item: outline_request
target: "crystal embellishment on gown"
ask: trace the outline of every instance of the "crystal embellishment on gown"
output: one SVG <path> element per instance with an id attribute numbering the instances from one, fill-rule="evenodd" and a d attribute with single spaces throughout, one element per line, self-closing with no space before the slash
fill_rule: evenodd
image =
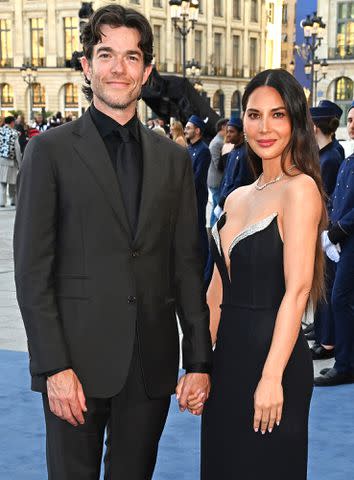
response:
<path id="1" fill-rule="evenodd" d="M 279 213 L 275 212 L 263 219 L 247 227 L 243 230 L 235 237 L 230 246 L 228 252 L 229 258 L 235 245 L 245 238 L 255 233 L 263 230 L 269 226 L 273 220 Z M 218 221 L 214 225 L 212 229 L 212 235 L 213 237 L 220 255 L 222 257 L 221 242 L 219 232 L 218 225 L 222 217 L 226 215 L 226 212 L 223 212 Z"/>

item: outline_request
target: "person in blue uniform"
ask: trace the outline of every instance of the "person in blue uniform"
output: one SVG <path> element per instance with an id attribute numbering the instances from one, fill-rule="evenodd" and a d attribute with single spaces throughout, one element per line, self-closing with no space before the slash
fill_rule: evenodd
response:
<path id="1" fill-rule="evenodd" d="M 211 160 L 211 155 L 207 144 L 202 139 L 203 133 L 205 128 L 205 124 L 201 118 L 196 115 L 192 115 L 189 119 L 185 127 L 185 137 L 189 143 L 188 150 L 192 160 L 194 179 L 196 191 L 198 215 L 198 220 L 201 243 L 202 252 L 206 266 L 209 252 L 209 245 L 206 227 L 206 209 L 208 198 L 207 176 Z"/>
<path id="2" fill-rule="evenodd" d="M 324 188 L 327 198 L 327 207 L 335 187 L 338 171 L 343 160 L 341 155 L 338 150 L 333 138 L 339 125 L 339 120 L 337 116 L 337 105 L 327 100 L 322 102 L 322 106 L 314 107 L 310 109 L 311 114 L 314 125 L 316 138 L 319 148 L 321 174 Z M 314 360 L 333 358 L 334 354 L 334 324 L 331 303 L 323 300 L 317 307 L 314 319 L 314 335 L 315 343 L 311 349 L 312 355 Z M 326 256 L 326 298 L 330 300 L 335 274 L 335 262 Z"/>
<path id="3" fill-rule="evenodd" d="M 318 105 L 318 107 L 322 108 L 323 107 L 329 107 L 330 109 L 334 111 L 335 116 L 340 122 L 341 116 L 342 118 L 343 111 L 337 104 L 328 100 L 321 100 Z M 332 138 L 333 142 L 342 159 L 343 161 L 345 157 L 345 152 L 343 147 L 336 138 L 335 133 L 332 136 Z"/>
<path id="4" fill-rule="evenodd" d="M 354 383 L 354 263 L 354 153 L 342 162 L 339 172 L 335 189 L 332 196 L 332 203 L 330 211 L 330 223 L 327 238 L 332 244 L 340 247 L 339 260 L 336 266 L 335 278 L 332 293 L 331 301 L 335 331 L 335 364 L 332 368 L 322 370 L 320 376 L 315 378 L 315 386 L 330 386 L 348 383 Z M 352 140 L 354 140 L 354 134 L 350 126 L 354 120 L 354 101 L 348 113 L 348 132 Z"/>
<path id="5" fill-rule="evenodd" d="M 239 118 L 231 118 L 227 125 L 226 141 L 235 144 L 228 156 L 224 177 L 220 187 L 220 198 L 219 203 L 214 212 L 219 218 L 222 211 L 227 196 L 233 191 L 241 186 L 247 185 L 253 182 L 255 179 L 249 165 L 246 144 L 244 140 L 243 129 L 243 121 Z"/>

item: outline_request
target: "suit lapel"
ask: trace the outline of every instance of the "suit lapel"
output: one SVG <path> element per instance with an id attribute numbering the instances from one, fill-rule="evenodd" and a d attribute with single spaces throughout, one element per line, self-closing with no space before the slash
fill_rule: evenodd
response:
<path id="1" fill-rule="evenodd" d="M 83 162 L 85 163 L 95 178 L 118 220 L 132 239 L 132 234 L 124 206 L 121 192 L 117 178 L 104 143 L 95 126 L 92 121 L 89 111 L 86 111 L 83 116 L 78 119 L 73 133 L 75 138 L 73 146 Z"/>
<path id="2" fill-rule="evenodd" d="M 151 132 L 140 123 L 140 136 L 142 144 L 143 168 L 143 176 L 141 197 L 137 228 L 134 240 L 136 242 L 142 234 L 145 226 L 149 221 L 149 212 L 153 210 L 154 206 L 153 204 L 154 196 L 159 188 L 159 178 L 162 178 L 164 162 L 160 161 L 161 155 L 161 147 L 159 150 L 159 137 Z"/>

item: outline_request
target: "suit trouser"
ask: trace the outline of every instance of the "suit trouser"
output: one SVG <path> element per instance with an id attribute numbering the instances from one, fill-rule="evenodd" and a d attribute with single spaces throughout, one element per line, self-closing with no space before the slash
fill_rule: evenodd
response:
<path id="1" fill-rule="evenodd" d="M 332 308 L 334 316 L 335 328 L 335 367 L 337 371 L 347 373 L 354 372 L 354 237 L 347 240 L 346 244 L 342 248 L 340 259 L 336 267 L 335 279 L 332 294 Z"/>
<path id="2" fill-rule="evenodd" d="M 75 427 L 55 416 L 49 408 L 47 395 L 43 394 L 43 401 L 45 414 L 47 435 L 47 456 L 48 480 L 99 480 L 105 428 L 107 429 L 106 450 L 104 459 L 105 469 L 104 480 L 151 480 L 155 465 L 159 440 L 164 427 L 170 403 L 170 396 L 159 399 L 151 399 L 147 397 L 143 381 L 139 357 L 135 348 L 129 373 L 125 386 L 119 394 L 110 399 L 86 398 L 88 411 L 85 415 L 85 424 Z"/>

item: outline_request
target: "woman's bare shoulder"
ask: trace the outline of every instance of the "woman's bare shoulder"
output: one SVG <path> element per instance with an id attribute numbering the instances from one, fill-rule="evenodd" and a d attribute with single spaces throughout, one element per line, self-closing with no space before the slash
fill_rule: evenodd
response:
<path id="1" fill-rule="evenodd" d="M 316 182 L 312 177 L 303 173 L 291 177 L 289 177 L 284 189 L 284 199 L 283 197 L 284 206 L 294 207 L 296 204 L 299 208 L 308 209 L 321 210 L 322 206 L 322 200 L 320 191 Z"/>
<path id="2" fill-rule="evenodd" d="M 224 210 L 227 211 L 227 208 L 232 208 L 236 205 L 239 205 L 238 206 L 244 202 L 251 191 L 252 189 L 252 185 L 246 185 L 248 186 L 243 186 L 236 189 L 228 196 L 225 202 Z"/>

